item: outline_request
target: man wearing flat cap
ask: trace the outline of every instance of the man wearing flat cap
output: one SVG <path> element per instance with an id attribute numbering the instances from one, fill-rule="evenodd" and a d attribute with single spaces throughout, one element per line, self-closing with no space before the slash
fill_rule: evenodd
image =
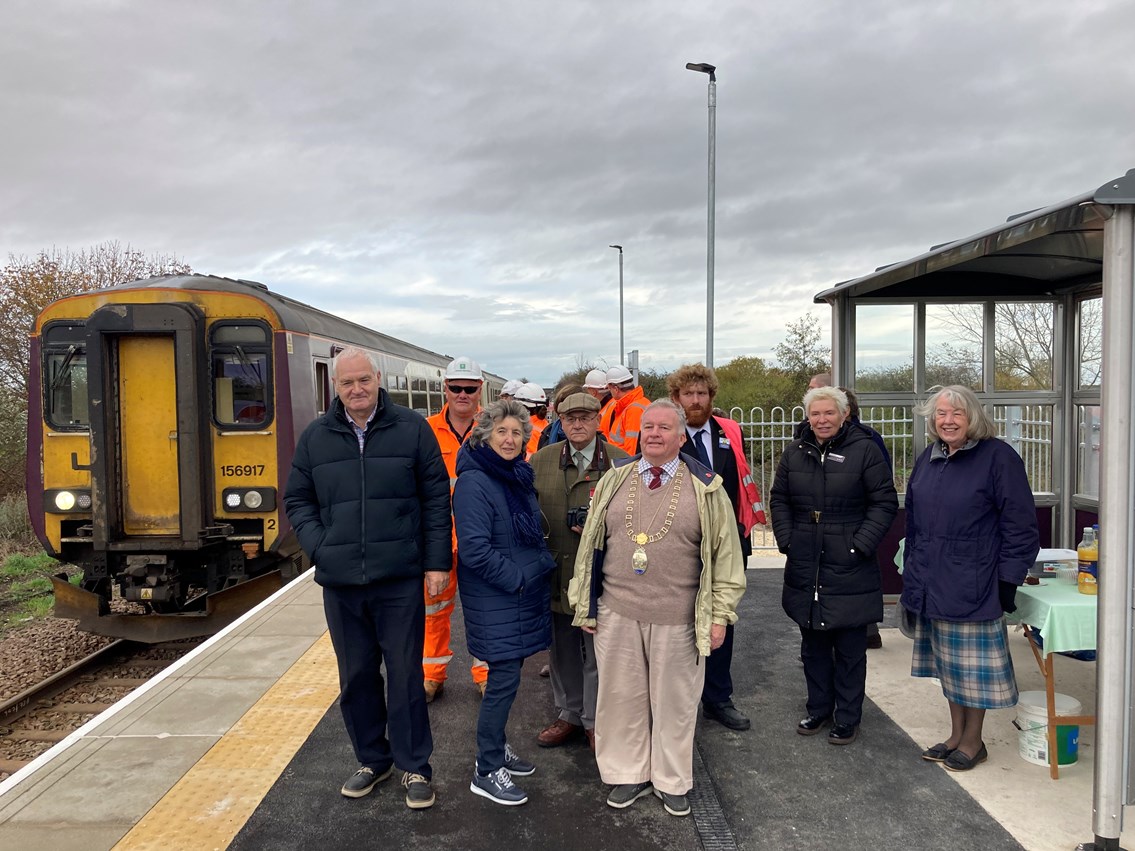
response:
<path id="1" fill-rule="evenodd" d="M 556 569 L 551 575 L 552 641 L 550 651 L 550 675 L 558 717 L 537 736 L 541 747 L 557 747 L 583 732 L 594 749 L 593 732 L 598 680 L 592 635 L 572 626 L 574 612 L 567 599 L 567 586 L 572 577 L 583 524 L 592 495 L 599 480 L 615 460 L 627 457 L 627 453 L 606 441 L 598 432 L 600 402 L 587 392 L 569 395 L 558 410 L 567 440 L 544 447 L 531 457 L 530 462 L 535 471 L 535 487 L 542 512 L 550 528 L 547 545 L 556 562 Z"/>

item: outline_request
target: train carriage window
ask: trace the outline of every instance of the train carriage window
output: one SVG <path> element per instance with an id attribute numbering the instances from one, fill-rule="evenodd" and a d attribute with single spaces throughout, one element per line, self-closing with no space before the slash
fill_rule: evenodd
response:
<path id="1" fill-rule="evenodd" d="M 323 415 L 330 407 L 332 395 L 332 385 L 328 362 L 317 360 L 315 364 L 315 382 L 317 415 Z"/>
<path id="2" fill-rule="evenodd" d="M 75 430 L 89 427 L 87 371 L 85 344 L 85 331 L 82 325 L 62 323 L 46 327 L 43 333 L 44 355 L 43 368 L 44 410 L 45 418 L 50 425 L 59 429 Z"/>
<path id="3" fill-rule="evenodd" d="M 220 426 L 260 428 L 271 420 L 271 405 L 270 330 L 260 323 L 247 322 L 243 323 L 217 323 L 213 325 L 211 337 L 211 355 L 214 419 Z"/>

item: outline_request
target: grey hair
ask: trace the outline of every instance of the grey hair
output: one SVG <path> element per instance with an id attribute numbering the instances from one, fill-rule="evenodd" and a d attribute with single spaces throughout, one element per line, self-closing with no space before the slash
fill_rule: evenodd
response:
<path id="1" fill-rule="evenodd" d="M 661 398 L 650 403 L 644 411 L 643 416 L 652 410 L 659 409 L 668 409 L 674 411 L 678 417 L 680 426 L 680 430 L 684 433 L 687 428 L 687 418 L 684 409 L 678 404 L 667 398 Z"/>
<path id="2" fill-rule="evenodd" d="M 932 386 L 930 396 L 925 403 L 915 406 L 915 412 L 925 418 L 927 433 L 935 440 L 940 440 L 934 424 L 934 413 L 941 399 L 965 411 L 968 422 L 966 439 L 980 440 L 997 437 L 996 427 L 973 390 L 962 385 Z"/>
<path id="3" fill-rule="evenodd" d="M 487 406 L 480 411 L 467 439 L 466 443 L 471 450 L 476 449 L 488 442 L 488 438 L 496 424 L 510 417 L 517 419 L 521 424 L 523 432 L 523 441 L 526 446 L 532 434 L 533 428 L 527 408 L 520 403 L 510 399 L 498 399 Z"/>
<path id="4" fill-rule="evenodd" d="M 812 403 L 818 400 L 828 400 L 835 403 L 841 416 L 846 417 L 850 409 L 848 397 L 840 388 L 831 386 L 815 387 L 807 391 L 803 398 L 803 403 L 806 417 Z"/>
<path id="5" fill-rule="evenodd" d="M 333 381 L 336 380 L 339 362 L 343 359 L 361 356 L 365 357 L 375 374 L 379 374 L 381 369 L 377 356 L 373 353 L 362 349 L 358 347 L 348 347 L 335 354 L 331 362 L 331 376 Z"/>

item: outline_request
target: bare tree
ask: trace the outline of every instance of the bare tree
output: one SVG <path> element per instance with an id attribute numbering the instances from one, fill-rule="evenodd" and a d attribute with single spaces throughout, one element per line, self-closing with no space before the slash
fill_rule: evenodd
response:
<path id="1" fill-rule="evenodd" d="M 787 334 L 784 341 L 776 345 L 774 351 L 781 369 L 792 377 L 795 385 L 806 386 L 811 375 L 831 370 L 831 352 L 830 347 L 822 345 L 822 331 L 819 319 L 813 315 L 807 314 L 786 325 Z"/>
<path id="2" fill-rule="evenodd" d="M 135 280 L 169 274 L 189 274 L 190 266 L 171 256 L 155 255 L 148 256 L 130 246 L 122 247 L 116 242 L 108 242 L 76 252 L 56 249 L 40 252 L 34 259 L 9 255 L 8 264 L 0 274 L 0 384 L 26 395 L 28 368 L 28 336 L 38 315 L 48 304 L 62 297 L 105 288 Z"/>
<path id="3" fill-rule="evenodd" d="M 1006 390 L 1051 389 L 1053 377 L 1053 334 L 1054 308 L 1050 302 L 999 302 L 994 304 L 994 356 L 995 366 L 994 387 Z M 983 346 L 984 306 L 979 304 L 944 305 L 943 325 L 952 329 L 956 335 L 954 343 L 943 347 L 943 352 L 927 355 L 940 363 L 956 363 L 959 356 L 971 362 L 980 356 Z"/>

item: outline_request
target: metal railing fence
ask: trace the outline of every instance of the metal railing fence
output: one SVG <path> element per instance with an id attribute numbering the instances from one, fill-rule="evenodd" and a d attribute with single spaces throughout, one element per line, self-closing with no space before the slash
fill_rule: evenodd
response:
<path id="1" fill-rule="evenodd" d="M 735 406 L 728 415 L 739 424 L 746 441 L 746 449 L 754 480 L 759 488 L 767 517 L 771 524 L 771 512 L 768 499 L 781 456 L 792 440 L 794 429 L 805 419 L 802 406 L 776 406 L 769 409 L 754 407 L 746 411 Z M 1001 438 L 1007 440 L 1022 457 L 1034 492 L 1050 492 L 1052 488 L 1052 461 L 1053 407 L 1048 405 L 995 406 L 993 418 Z M 861 421 L 880 433 L 891 455 L 896 489 L 900 495 L 904 493 L 915 461 L 913 408 L 909 406 L 874 406 L 861 408 Z M 757 526 L 753 531 L 754 549 L 776 549 L 776 543 L 770 527 Z"/>

